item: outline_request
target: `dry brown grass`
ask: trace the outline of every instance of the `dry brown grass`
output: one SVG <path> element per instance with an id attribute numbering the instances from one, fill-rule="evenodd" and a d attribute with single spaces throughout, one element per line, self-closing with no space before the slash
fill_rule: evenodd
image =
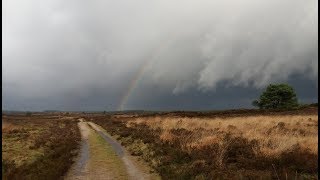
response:
<path id="1" fill-rule="evenodd" d="M 185 129 L 194 132 L 185 143 L 184 147 L 188 150 L 190 148 L 200 148 L 206 145 L 216 143 L 220 143 L 221 146 L 227 146 L 221 139 L 223 135 L 228 133 L 236 137 L 241 136 L 249 140 L 257 140 L 259 145 L 255 152 L 262 154 L 265 156 L 276 156 L 297 146 L 298 145 L 304 149 L 309 149 L 313 154 L 318 154 L 318 115 L 270 115 L 266 116 L 231 117 L 227 118 L 198 118 L 194 117 L 190 118 L 172 117 L 162 117 L 158 116 L 154 117 L 144 117 L 134 118 L 126 123 L 129 128 L 131 123 L 140 124 L 145 124 L 153 129 L 161 128 L 162 132 L 160 136 L 160 140 L 169 142 L 176 136 L 169 130 L 176 129 Z"/>
<path id="2" fill-rule="evenodd" d="M 14 114 L 9 116 L 2 115 L 2 179 L 56 179 L 62 175 L 72 163 L 72 158 L 76 155 L 76 151 L 78 147 L 78 143 L 80 139 L 79 132 L 77 125 L 77 120 L 73 119 L 58 119 L 47 114 L 27 116 Z"/>
<path id="3" fill-rule="evenodd" d="M 102 126 L 119 140 L 134 155 L 140 156 L 146 161 L 165 179 L 239 179 L 240 176 L 244 179 L 316 179 L 318 172 L 318 154 L 317 150 L 318 138 L 318 115 L 314 112 L 305 111 L 301 112 L 273 113 L 268 112 L 264 113 L 247 111 L 243 113 L 227 111 L 216 114 L 202 114 L 197 112 L 191 113 L 182 112 L 123 118 L 108 117 L 95 119 L 94 122 Z"/>
<path id="4" fill-rule="evenodd" d="M 16 129 L 20 129 L 21 127 L 17 125 L 7 122 L 2 122 L 2 133 L 7 133 L 11 131 Z"/>

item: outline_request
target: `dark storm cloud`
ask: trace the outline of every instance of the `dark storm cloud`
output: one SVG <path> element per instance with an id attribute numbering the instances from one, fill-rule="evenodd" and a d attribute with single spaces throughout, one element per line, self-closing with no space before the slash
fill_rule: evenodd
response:
<path id="1" fill-rule="evenodd" d="M 145 91 L 140 91 L 138 87 L 129 100 L 127 107 L 131 109 L 145 109 L 147 108 L 153 110 L 200 110 L 221 109 L 244 108 L 251 108 L 253 100 L 259 97 L 264 88 L 257 88 L 250 86 L 246 87 L 240 86 L 234 86 L 231 88 L 226 88 L 227 82 L 222 82 L 217 85 L 216 89 L 204 92 L 200 92 L 195 88 L 191 88 L 182 93 L 177 94 L 173 94 L 160 88 L 157 85 L 146 88 L 146 86 L 141 86 Z M 318 94 L 317 85 L 314 81 L 300 75 L 291 75 L 287 81 L 279 81 L 279 83 L 283 82 L 287 82 L 292 85 L 296 92 L 300 103 L 309 103 L 318 102 Z"/>
<path id="2" fill-rule="evenodd" d="M 249 106 L 250 99 L 269 83 L 276 82 L 289 82 L 301 89 L 300 98 L 310 101 L 317 99 L 317 94 L 303 92 L 317 90 L 318 68 L 318 1 L 288 0 L 196 0 L 152 0 L 141 0 L 135 1 L 121 0 L 93 1 L 73 0 L 68 1 L 56 0 L 37 1 L 5 0 L 3 4 L 3 27 L 2 31 L 3 41 L 3 109 L 60 109 L 73 110 L 116 109 L 123 100 L 124 95 L 128 94 L 127 108 L 174 109 L 200 109 Z"/>

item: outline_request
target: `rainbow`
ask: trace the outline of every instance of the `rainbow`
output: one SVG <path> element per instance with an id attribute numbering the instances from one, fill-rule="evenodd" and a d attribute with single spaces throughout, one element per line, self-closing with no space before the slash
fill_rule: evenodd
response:
<path id="1" fill-rule="evenodd" d="M 146 69 L 149 65 L 150 64 L 150 60 L 146 60 L 148 61 L 145 61 L 134 76 L 129 85 L 127 90 L 122 97 L 118 107 L 117 110 L 122 111 L 120 110 L 124 110 L 124 106 L 125 106 L 130 96 L 134 90 L 137 86 L 139 81 L 143 76 L 144 73 Z"/>
<path id="2" fill-rule="evenodd" d="M 137 72 L 133 77 L 133 78 L 130 82 L 127 90 L 122 97 L 117 109 L 118 111 L 124 110 L 124 106 L 125 106 L 130 96 L 136 87 L 137 87 L 138 83 L 143 76 L 147 68 L 150 64 L 161 52 L 166 46 L 167 48 L 169 44 L 173 39 L 167 37 L 165 42 L 161 43 L 160 46 L 159 46 L 154 49 L 156 51 L 151 51 L 150 57 L 146 58 L 146 59 L 142 64 L 142 65 Z"/>

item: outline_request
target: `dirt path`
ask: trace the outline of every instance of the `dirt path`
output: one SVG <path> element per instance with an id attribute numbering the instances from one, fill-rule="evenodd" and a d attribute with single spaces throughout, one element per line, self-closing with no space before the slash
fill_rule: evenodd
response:
<path id="1" fill-rule="evenodd" d="M 81 134 L 81 140 L 82 138 L 81 146 L 79 154 L 79 156 L 76 160 L 76 163 L 72 166 L 67 175 L 65 179 L 80 179 L 78 180 L 84 179 L 88 179 L 86 178 L 88 175 L 88 166 L 87 168 L 89 157 L 89 150 L 88 139 L 90 131 L 90 130 L 84 121 L 81 119 L 79 123 L 78 124 Z"/>
<path id="2" fill-rule="evenodd" d="M 103 129 L 97 125 L 91 122 L 87 123 L 102 137 L 104 138 L 104 140 L 108 142 L 113 148 L 116 152 L 117 154 L 122 160 L 125 166 L 130 179 L 137 180 L 149 179 L 148 174 L 144 173 L 137 168 L 133 163 L 125 152 L 124 148 L 116 141 L 103 130 L 105 129 Z"/>
<path id="3" fill-rule="evenodd" d="M 101 127 L 91 122 L 86 122 L 82 118 L 78 124 L 82 137 L 82 142 L 80 150 L 79 156 L 76 160 L 76 162 L 71 168 L 64 179 L 80 179 L 78 180 L 87 179 L 96 179 L 94 180 L 103 179 L 128 179 L 132 180 L 155 179 L 161 179 L 158 177 L 154 177 L 147 173 L 145 169 L 142 170 L 141 166 L 137 166 L 137 161 L 134 161 L 121 145 L 115 140 Z"/>

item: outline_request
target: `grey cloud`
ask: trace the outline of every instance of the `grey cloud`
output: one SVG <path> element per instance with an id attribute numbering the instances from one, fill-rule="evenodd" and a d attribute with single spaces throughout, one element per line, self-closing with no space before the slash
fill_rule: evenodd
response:
<path id="1" fill-rule="evenodd" d="M 60 0 L 50 0 L 42 1 L 4 0 L 3 5 L 3 86 L 5 105 L 33 100 L 39 102 L 38 107 L 43 106 L 45 101 L 70 107 L 81 101 L 87 101 L 93 109 L 103 106 L 103 101 L 115 108 L 122 99 L 134 77 L 141 71 L 141 66 L 146 66 L 139 78 L 139 89 L 142 94 L 146 94 L 148 87 L 156 86 L 162 89 L 158 96 L 186 96 L 189 91 L 202 94 L 215 89 L 221 89 L 220 84 L 225 88 L 260 88 L 271 82 L 288 81 L 292 75 L 299 74 L 314 81 L 318 80 L 318 22 L 318 1 L 314 0 L 305 1 L 299 0 L 190 0 L 140 0 L 136 1 L 120 0 L 93 1 L 75 0 L 66 1 Z"/>

